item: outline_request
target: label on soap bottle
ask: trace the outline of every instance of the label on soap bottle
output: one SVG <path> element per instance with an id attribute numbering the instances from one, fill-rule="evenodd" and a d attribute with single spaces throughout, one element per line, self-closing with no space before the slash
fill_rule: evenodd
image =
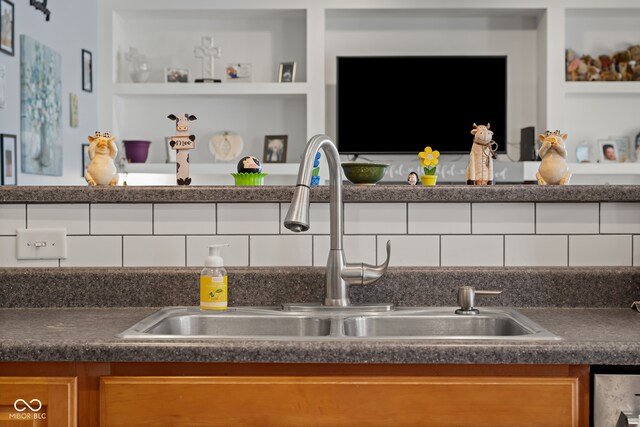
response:
<path id="1" fill-rule="evenodd" d="M 227 308 L 227 300 L 228 280 L 227 276 L 220 276 L 216 277 L 206 276 L 200 276 L 200 309 L 209 310 L 223 310 Z"/>

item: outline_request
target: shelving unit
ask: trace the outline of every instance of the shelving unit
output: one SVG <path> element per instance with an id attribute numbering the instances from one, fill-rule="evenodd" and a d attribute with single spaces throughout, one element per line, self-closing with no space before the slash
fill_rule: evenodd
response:
<path id="1" fill-rule="evenodd" d="M 245 140 L 245 153 L 262 157 L 264 134 L 289 134 L 288 161 L 296 164 L 309 137 L 322 132 L 335 137 L 335 63 L 337 55 L 508 55 L 508 135 L 498 137 L 508 144 L 509 158 L 519 158 L 520 128 L 534 125 L 538 134 L 547 129 L 560 129 L 568 134 L 569 161 L 575 161 L 575 146 L 611 136 L 628 135 L 633 139 L 640 129 L 636 111 L 640 110 L 640 82 L 565 82 L 564 50 L 570 46 L 578 52 L 615 51 L 623 45 L 640 44 L 640 6 L 636 0 L 585 1 L 571 0 L 515 2 L 504 0 L 433 0 L 425 3 L 412 0 L 377 0 L 374 4 L 365 0 L 188 0 L 178 3 L 168 0 L 112 0 L 100 2 L 101 50 L 108 53 L 100 64 L 101 127 L 112 130 L 120 139 L 144 138 L 154 140 L 148 165 L 140 168 L 154 170 L 152 164 L 164 161 L 164 136 L 173 130 L 163 119 L 168 113 L 184 110 L 201 114 L 194 126 L 200 145 L 192 154 L 201 164 L 214 162 L 206 146 L 211 135 L 225 130 L 239 132 Z M 202 35 L 213 35 L 224 56 L 216 61 L 215 73 L 221 77 L 225 63 L 252 63 L 253 76 L 251 82 L 226 82 L 218 84 L 170 84 L 161 82 L 163 66 L 187 66 L 195 78 L 199 76 L 200 65 L 192 53 Z M 149 57 L 153 71 L 147 83 L 131 83 L 123 56 L 131 45 Z M 276 83 L 278 63 L 295 60 L 297 64 L 296 83 Z M 371 70 L 380 74 L 380 84 L 393 84 L 394 79 L 420 78 L 405 70 Z M 478 100 L 475 93 L 459 104 Z M 139 111 L 146 111 L 142 120 Z"/>

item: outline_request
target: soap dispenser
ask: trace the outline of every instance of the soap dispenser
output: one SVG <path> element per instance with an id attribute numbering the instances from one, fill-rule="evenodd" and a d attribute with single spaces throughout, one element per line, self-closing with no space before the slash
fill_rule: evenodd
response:
<path id="1" fill-rule="evenodd" d="M 228 244 L 214 244 L 208 246 L 209 253 L 205 260 L 205 265 L 200 274 L 200 310 L 224 310 L 227 308 L 228 296 L 228 281 L 227 274 L 222 257 L 220 255 L 220 249 Z"/>

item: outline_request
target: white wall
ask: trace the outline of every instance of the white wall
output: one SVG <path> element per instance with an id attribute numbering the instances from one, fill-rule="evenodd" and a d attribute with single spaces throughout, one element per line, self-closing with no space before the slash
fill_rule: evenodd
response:
<path id="1" fill-rule="evenodd" d="M 28 4 L 26 0 L 13 1 L 15 10 L 15 56 L 10 56 L 0 52 L 0 64 L 6 68 L 5 87 L 5 108 L 0 110 L 0 133 L 18 135 L 18 147 L 17 158 L 20 158 L 20 35 L 25 34 L 61 54 L 62 107 L 63 176 L 57 177 L 22 173 L 18 167 L 18 185 L 62 185 L 83 184 L 84 180 L 81 176 L 82 161 L 80 144 L 85 143 L 88 135 L 96 131 L 97 121 L 97 78 L 99 57 L 97 49 L 97 0 L 67 0 L 55 2 L 48 2 L 47 6 L 51 13 L 50 21 L 46 22 L 44 14 Z M 81 56 L 82 48 L 93 53 L 93 93 L 82 91 Z M 69 92 L 78 96 L 79 127 L 71 128 L 69 124 Z"/>

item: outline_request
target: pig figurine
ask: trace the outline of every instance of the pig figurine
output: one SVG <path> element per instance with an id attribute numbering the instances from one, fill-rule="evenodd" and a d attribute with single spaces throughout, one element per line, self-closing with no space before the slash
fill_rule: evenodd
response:
<path id="1" fill-rule="evenodd" d="M 90 161 L 85 174 L 85 178 L 89 186 L 113 186 L 117 185 L 118 179 L 117 170 L 114 161 L 118 151 L 115 142 L 115 137 L 111 136 L 109 132 L 102 133 L 97 131 L 93 136 L 89 134 L 88 139 L 90 143 L 88 150 Z"/>
<path id="2" fill-rule="evenodd" d="M 558 129 L 554 132 L 547 131 L 539 136 L 539 140 L 543 143 L 538 153 L 541 159 L 541 163 L 538 171 L 536 175 L 539 185 L 567 185 L 572 175 L 568 168 L 566 160 L 567 153 L 564 141 L 566 140 L 568 134 L 561 134 Z"/>

